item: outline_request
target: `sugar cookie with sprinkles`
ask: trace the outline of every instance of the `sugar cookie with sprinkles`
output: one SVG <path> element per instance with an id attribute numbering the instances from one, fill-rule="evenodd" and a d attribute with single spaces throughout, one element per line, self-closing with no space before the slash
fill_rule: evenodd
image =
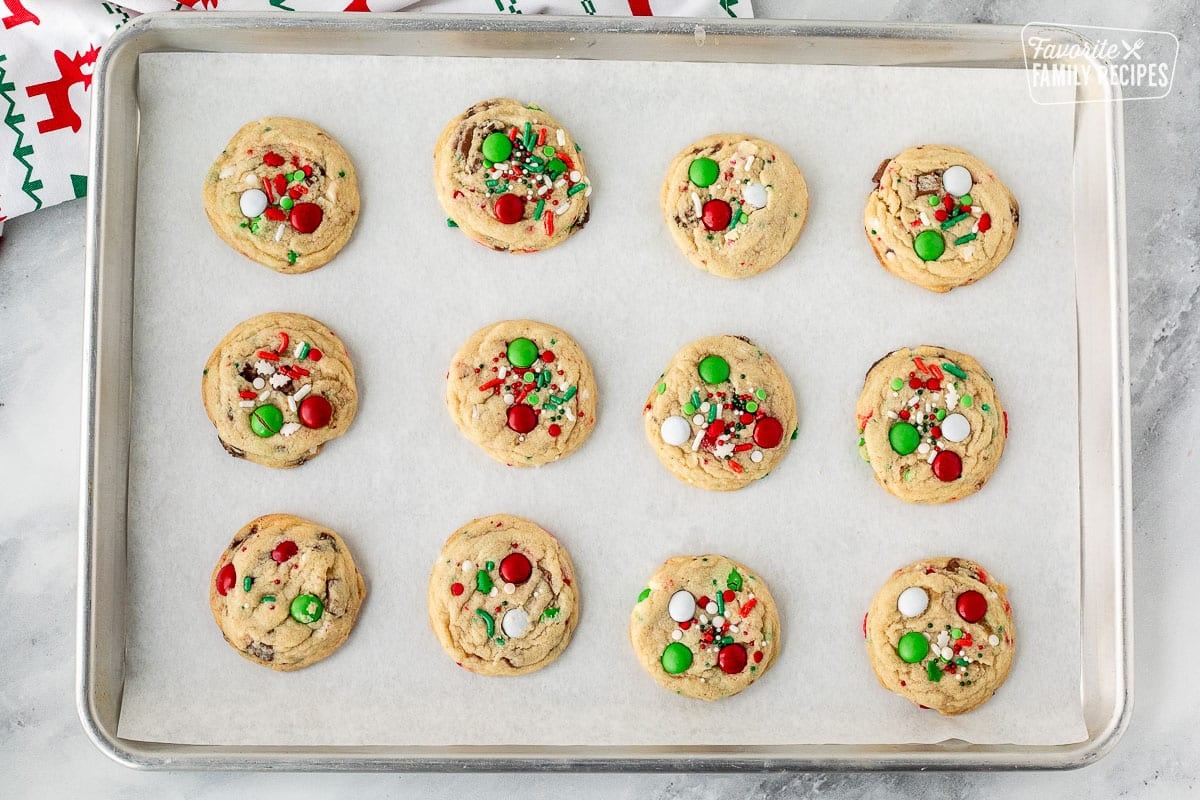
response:
<path id="1" fill-rule="evenodd" d="M 873 469 L 877 482 L 894 495 L 911 503 L 939 504 L 961 499 L 980 490 L 997 468 L 1008 436 L 1008 417 L 1000 403 L 991 377 L 973 357 L 945 348 L 924 345 L 917 348 L 896 350 L 875 363 L 869 370 L 856 409 L 859 454 Z"/>
<path id="2" fill-rule="evenodd" d="M 317 455 L 326 442 L 345 433 L 356 415 L 358 399 L 353 366 L 343 342 L 324 324 L 302 314 L 274 312 L 251 318 L 232 329 L 214 349 L 205 366 L 202 379 L 202 396 L 205 409 L 216 429 L 221 444 L 231 455 L 275 468 L 296 467 Z"/>
<path id="3" fill-rule="evenodd" d="M 203 204 L 212 227 L 221 239 L 248 258 L 282 273 L 294 274 L 312 271 L 328 263 L 350 240 L 358 218 L 360 203 L 356 172 L 346 151 L 329 134 L 307 121 L 271 116 L 246 124 L 235 134 L 209 170 L 203 188 Z"/>
<path id="4" fill-rule="evenodd" d="M 531 521 L 502 513 L 471 521 L 446 541 L 432 570 L 427 594 L 430 624 L 444 650 L 459 666 L 481 675 L 514 676 L 539 670 L 554 661 L 567 648 L 579 619 L 579 596 L 574 569 L 566 549 L 555 537 Z"/>
<path id="5" fill-rule="evenodd" d="M 561 123 L 537 106 L 502 97 L 477 103 L 446 125 L 434 148 L 435 188 L 450 227 L 457 227 L 475 241 L 495 250 L 522 253 L 541 251 L 559 244 L 584 227 L 589 217 L 589 200 L 592 188 L 581 150 Z"/>
<path id="6" fill-rule="evenodd" d="M 942 145 L 921 145 L 908 149 L 881 163 L 872 181 L 877 185 L 868 197 L 864 215 L 864 231 L 883 267 L 905 280 L 935 292 L 946 292 L 956 287 L 971 284 L 995 270 L 1012 249 L 1019 222 L 1019 206 L 1011 191 L 999 180 L 988 165 L 963 149 Z"/>
<path id="7" fill-rule="evenodd" d="M 471 336 L 454 357 L 447 374 L 446 403 L 452 418 L 464 435 L 494 459 L 510 466 L 538 466 L 564 457 L 578 449 L 591 434 L 596 422 L 597 389 L 590 364 L 581 347 L 563 330 L 544 323 L 527 320 L 509 320 L 486 326 Z"/>
<path id="8" fill-rule="evenodd" d="M 719 555 L 671 557 L 653 574 L 639 596 L 631 614 L 630 635 L 634 652 L 640 663 L 660 685 L 679 695 L 713 701 L 739 693 L 760 678 L 773 664 L 780 650 L 780 621 L 777 608 L 764 581 L 746 566 Z"/>
<path id="9" fill-rule="evenodd" d="M 743 134 L 715 134 L 694 142 L 677 155 L 668 168 L 659 201 L 671 236 L 694 266 L 724 278 L 745 278 L 764 272 L 780 261 L 794 246 L 806 222 L 810 198 L 805 180 L 792 158 L 774 143 Z"/>
<path id="10" fill-rule="evenodd" d="M 765 476 L 780 463 L 797 431 L 797 411 L 792 388 L 782 369 L 766 351 L 744 337 L 724 335 L 699 339 L 679 350 L 653 386 L 642 411 L 646 436 L 660 461 L 681 481 L 704 489 L 722 491 L 740 489 Z"/>
<path id="11" fill-rule="evenodd" d="M 880 685 L 918 705 L 948 715 L 967 713 L 987 702 L 1007 679 L 1015 654 L 1015 630 L 1005 585 L 992 578 L 978 563 L 962 558 L 932 558 L 913 563 L 894 572 L 875 597 L 862 623 L 870 662 Z"/>
<path id="12" fill-rule="evenodd" d="M 254 519 L 236 534 L 214 569 L 209 586 L 210 608 L 226 641 L 247 660 L 281 671 L 294 671 L 328 657 L 347 640 L 366 595 L 365 584 L 343 539 L 336 533 L 311 521 L 286 514 L 271 514 Z"/>

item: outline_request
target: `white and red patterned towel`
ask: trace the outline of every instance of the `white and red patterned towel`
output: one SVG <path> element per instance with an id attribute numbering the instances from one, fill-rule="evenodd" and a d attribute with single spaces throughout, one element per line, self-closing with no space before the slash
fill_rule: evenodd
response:
<path id="1" fill-rule="evenodd" d="M 623 16 L 752 17 L 751 0 L 182 0 L 125 0 L 121 3 L 96 0 L 0 0 L 0 115 L 0 232 L 5 219 L 86 195 L 91 73 L 101 48 L 109 36 L 136 15 L 154 11 L 251 10 L 380 12 L 401 10 L 446 13 L 494 13 Z"/>

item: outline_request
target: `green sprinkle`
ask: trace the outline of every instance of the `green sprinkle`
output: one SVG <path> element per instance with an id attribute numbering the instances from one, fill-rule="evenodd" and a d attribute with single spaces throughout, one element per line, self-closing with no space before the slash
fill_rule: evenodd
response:
<path id="1" fill-rule="evenodd" d="M 941 223 L 941 230 L 947 230 L 955 224 L 969 216 L 969 214 L 965 212 L 960 212 Z"/>
<path id="2" fill-rule="evenodd" d="M 528 400 L 530 405 L 537 405 L 540 401 L 539 396 L 535 393 L 528 395 Z"/>
<path id="3" fill-rule="evenodd" d="M 545 199 L 539 199 L 535 207 L 533 219 L 540 220 L 544 209 L 545 203 Z"/>
<path id="4" fill-rule="evenodd" d="M 249 592 L 253 584 L 253 578 L 249 576 L 245 576 L 243 580 L 243 591 L 247 593 Z"/>
<path id="5" fill-rule="evenodd" d="M 937 664 L 935 660 L 930 660 L 927 664 L 927 675 L 930 682 L 939 682 L 943 676 L 943 672 Z"/>
<path id="6" fill-rule="evenodd" d="M 793 431 L 791 435 L 790 440 L 795 441 L 798 437 L 798 425 Z"/>
<path id="7" fill-rule="evenodd" d="M 970 408 L 973 404 L 973 400 L 972 396 L 968 394 L 969 395 L 963 395 L 960 399 L 960 403 L 963 407 Z"/>
<path id="8" fill-rule="evenodd" d="M 945 409 L 938 408 L 935 414 L 936 418 L 940 421 L 946 417 L 946 413 Z"/>
<path id="9" fill-rule="evenodd" d="M 744 224 L 748 222 L 749 218 L 748 213 L 747 215 L 744 211 L 739 214 L 739 223 Z"/>
<path id="10" fill-rule="evenodd" d="M 553 147 L 549 145 L 545 145 L 542 150 L 543 155 L 548 156 L 553 156 L 555 152 Z"/>
<path id="11" fill-rule="evenodd" d="M 241 222 L 239 227 L 243 228 L 247 228 L 249 227 L 249 223 L 245 221 Z"/>
<path id="12" fill-rule="evenodd" d="M 973 197 L 969 194 L 965 194 L 967 195 L 962 195 L 959 199 L 959 204 L 963 206 L 968 206 L 968 207 L 973 205 Z"/>
<path id="13" fill-rule="evenodd" d="M 766 390 L 760 388 L 755 391 L 755 395 L 760 401 L 767 399 L 767 394 Z"/>
<path id="14" fill-rule="evenodd" d="M 344 170 L 339 170 L 338 175 L 339 177 L 343 178 L 347 175 L 346 174 Z"/>
<path id="15" fill-rule="evenodd" d="M 495 640 L 496 644 L 501 646 L 504 645 L 504 641 L 502 638 L 498 637 Z"/>
<path id="16" fill-rule="evenodd" d="M 698 391 L 693 391 L 691 397 L 691 402 L 694 408 L 698 408 L 701 404 L 701 400 Z"/>
<path id="17" fill-rule="evenodd" d="M 486 179 L 485 182 L 485 186 L 492 188 L 496 187 L 499 183 L 499 179 Z"/>
<path id="18" fill-rule="evenodd" d="M 718 608 L 718 614 L 724 615 L 725 611 L 725 603 L 723 593 L 719 591 L 715 593 L 715 597 Z"/>
<path id="19" fill-rule="evenodd" d="M 696 412 L 696 408 L 691 402 L 687 402 L 683 405 L 682 409 L 685 415 L 691 416 Z"/>
<path id="20" fill-rule="evenodd" d="M 491 570 L 495 568 L 495 562 L 488 560 L 485 565 L 486 569 L 490 571 Z"/>
<path id="21" fill-rule="evenodd" d="M 937 194 L 930 194 L 928 200 L 928 205 L 931 207 L 937 206 L 940 203 L 936 195 Z"/>
<path id="22" fill-rule="evenodd" d="M 577 386 L 573 385 L 568 388 L 564 394 L 563 398 L 564 402 L 568 401 L 574 397 L 577 392 Z"/>
<path id="23" fill-rule="evenodd" d="M 990 405 L 985 403 L 984 403 L 979 407 L 985 412 L 990 412 Z"/>
<path id="24" fill-rule="evenodd" d="M 293 250 L 289 250 L 287 255 L 289 264 L 295 264 L 299 258 L 299 254 Z"/>
<path id="25" fill-rule="evenodd" d="M 491 615 L 482 608 L 475 609 L 475 614 L 485 622 L 488 639 L 494 635 L 495 627 L 494 621 Z"/>
<path id="26" fill-rule="evenodd" d="M 893 391 L 898 391 L 902 389 L 904 385 L 904 381 L 899 378 L 893 378 L 890 384 Z"/>
<path id="27" fill-rule="evenodd" d="M 458 226 L 456 222 L 452 218 L 447 218 L 446 221 L 447 227 L 452 228 L 457 228 Z"/>
<path id="28" fill-rule="evenodd" d="M 963 634 L 962 630 L 958 628 L 953 628 L 950 633 L 952 639 L 958 640 L 962 638 Z"/>
<path id="29" fill-rule="evenodd" d="M 651 591 L 650 587 L 646 587 L 639 593 L 637 602 L 642 602 L 650 595 Z"/>
<path id="30" fill-rule="evenodd" d="M 665 393 L 667 387 L 665 382 L 660 382 L 657 387 L 657 392 L 660 396 Z"/>
<path id="31" fill-rule="evenodd" d="M 260 598 L 260 602 L 275 602 L 276 598 L 274 595 L 265 595 Z"/>
<path id="32" fill-rule="evenodd" d="M 522 376 L 523 381 L 527 383 L 532 382 L 535 377 L 534 373 L 531 371 L 526 371 Z"/>
<path id="33" fill-rule="evenodd" d="M 568 189 L 567 194 L 568 197 L 572 196 L 578 193 L 587 189 L 588 185 L 582 182 L 576 184 Z"/>
<path id="34" fill-rule="evenodd" d="M 750 413 L 757 411 L 759 406 L 757 402 L 753 401 L 747 401 L 745 405 L 745 410 Z"/>
<path id="35" fill-rule="evenodd" d="M 717 412 L 717 404 L 710 404 L 709 410 L 707 414 L 707 422 L 711 423 L 715 421 Z"/>
<path id="36" fill-rule="evenodd" d="M 964 667 L 968 666 L 968 662 L 963 658 L 960 657 L 954 660 L 954 663 L 960 666 Z"/>
<path id="37" fill-rule="evenodd" d="M 283 196 L 285 197 L 280 198 L 279 205 L 284 210 L 290 210 L 294 206 L 294 202 L 292 198 L 287 196 Z"/>
<path id="38" fill-rule="evenodd" d="M 494 586 L 493 582 L 487 571 L 481 569 L 476 572 L 476 587 L 478 591 L 486 595 L 490 593 Z"/>
<path id="39" fill-rule="evenodd" d="M 912 480 L 913 476 L 913 472 L 910 468 L 903 473 L 903 478 L 906 482 Z"/>
<path id="40" fill-rule="evenodd" d="M 957 238 L 954 242 L 955 245 L 962 245 L 971 242 L 977 238 L 977 233 L 970 233 L 963 236 Z"/>
<path id="41" fill-rule="evenodd" d="M 726 582 L 727 588 L 736 592 L 741 590 L 743 586 L 743 579 L 736 569 L 731 569 L 731 571 L 727 577 Z"/>
<path id="42" fill-rule="evenodd" d="M 955 364 L 947 362 L 943 362 L 941 367 L 951 374 L 961 379 L 967 379 L 967 374 L 957 366 Z"/>
<path id="43" fill-rule="evenodd" d="M 306 341 L 302 342 L 297 356 L 299 360 L 305 360 L 309 353 L 310 349 L 310 345 Z"/>

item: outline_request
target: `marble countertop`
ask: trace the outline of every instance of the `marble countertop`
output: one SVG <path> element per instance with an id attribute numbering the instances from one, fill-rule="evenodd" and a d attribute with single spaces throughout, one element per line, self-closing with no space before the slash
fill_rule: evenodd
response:
<path id="1" fill-rule="evenodd" d="M 15 611 L 0 629 L 0 765 L 5 797 L 224 797 L 257 794 L 307 796 L 340 791 L 356 796 L 447 798 L 480 794 L 574 795 L 581 798 L 784 797 L 815 795 L 880 798 L 932 793 L 940 797 L 979 797 L 984 793 L 1046 797 L 1184 796 L 1200 790 L 1200 735 L 1195 724 L 1200 692 L 1191 670 L 1200 659 L 1200 642 L 1183 624 L 1190 617 L 1192 569 L 1200 562 L 1200 538 L 1192 533 L 1200 508 L 1194 473 L 1200 437 L 1200 400 L 1195 379 L 1200 358 L 1200 223 L 1192 214 L 1200 198 L 1200 130 L 1195 117 L 1200 63 L 1195 47 L 1199 20 L 1189 0 L 1166 0 L 1157 4 L 1032 0 L 966 0 L 960 3 L 844 0 L 831 8 L 786 0 L 754 0 L 758 16 L 1000 23 L 1021 24 L 1034 20 L 1174 31 L 1181 43 L 1173 90 L 1168 98 L 1125 105 L 1132 408 L 1136 697 L 1131 726 L 1109 756 L 1082 771 L 1062 773 L 947 774 L 941 773 L 720 775 L 345 775 L 138 773 L 109 761 L 86 739 L 75 713 L 73 694 L 77 484 L 85 210 L 80 200 L 7 223 L 0 250 L 0 606 Z"/>

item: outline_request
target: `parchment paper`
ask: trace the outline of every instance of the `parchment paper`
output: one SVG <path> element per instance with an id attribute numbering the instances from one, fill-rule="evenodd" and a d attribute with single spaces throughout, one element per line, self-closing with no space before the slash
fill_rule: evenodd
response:
<path id="1" fill-rule="evenodd" d="M 1065 743 L 1085 738 L 1080 698 L 1079 541 L 1075 298 L 1071 241 L 1072 106 L 1035 106 L 1020 72 L 778 66 L 406 58 L 156 54 L 142 56 L 129 548 L 129 641 L 120 735 L 140 740 L 232 744 L 738 744 L 934 742 L 950 738 L 980 743 Z M 574 641 L 557 663 L 528 677 L 478 677 L 453 665 L 428 628 L 425 599 L 429 569 L 445 537 L 474 517 L 497 512 L 527 516 L 562 537 L 578 569 L 583 616 Z M 539 103 L 563 121 L 584 147 L 595 189 L 589 227 L 554 251 L 517 257 L 492 253 L 449 228 L 431 187 L 431 148 L 444 123 L 473 102 L 499 94 Z M 974 354 L 990 371 L 1010 415 L 1012 435 L 995 477 L 978 495 L 943 507 L 909 506 L 881 490 L 855 451 L 854 405 L 867 367 L 894 347 L 938 343 Z M 330 265 L 305 276 L 280 276 L 245 259 L 218 240 L 201 211 L 200 188 L 210 162 L 241 123 L 271 113 L 309 118 L 339 139 L 360 167 L 363 214 L 352 242 Z M 276 471 L 225 455 L 201 406 L 200 371 L 212 347 L 237 321 L 268 310 L 295 310 L 327 322 L 346 340 L 359 374 L 360 410 L 350 431 L 300 470 Z M 999 695 L 978 711 L 952 720 L 917 708 L 876 685 L 859 628 L 871 597 L 894 568 L 932 554 L 976 558 L 1009 587 L 1020 641 L 1014 670 Z M 333 658 L 296 674 L 279 674 L 243 661 L 224 643 L 206 605 L 209 574 L 231 535 L 251 518 L 284 511 L 318 520 L 344 535 L 368 583 L 368 600 L 348 643 Z M 674 352 L 691 338 L 720 333 L 746 334 L 773 353 L 791 378 L 800 409 L 799 437 L 776 473 L 739 493 L 709 493 L 681 484 L 659 464 L 644 439 L 640 417 L 643 399 Z M 461 436 L 442 406 L 449 358 L 471 332 L 491 321 L 522 317 L 546 320 L 571 332 L 590 356 L 601 389 L 597 429 L 583 448 L 563 462 L 532 470 L 504 469 Z M 861 229 L 861 211 L 878 161 L 913 143 L 957 143 L 986 159 L 1021 202 L 1021 232 L 1006 263 L 981 283 L 938 297 L 889 275 L 877 264 Z M 744 694 L 710 705 L 665 693 L 637 664 L 628 641 L 628 615 L 648 575 L 669 555 L 725 552 L 763 575 L 782 608 L 782 654 L 774 668 Z M 676 152 L 695 138 L 724 129 L 751 132 L 783 145 L 805 172 L 813 200 L 808 225 L 792 253 L 769 273 L 743 281 L 724 281 L 695 270 L 672 245 L 657 207 L 661 175 Z"/>

